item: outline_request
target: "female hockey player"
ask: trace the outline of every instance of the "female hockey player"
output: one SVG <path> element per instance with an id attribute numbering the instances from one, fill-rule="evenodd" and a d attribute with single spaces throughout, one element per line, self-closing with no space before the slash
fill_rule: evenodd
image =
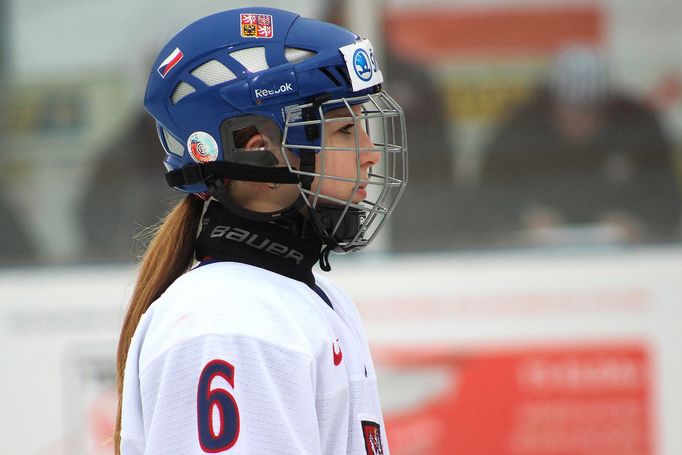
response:
<path id="1" fill-rule="evenodd" d="M 189 194 L 164 218 L 146 252 L 120 337 L 117 362 L 119 403 L 115 442 L 117 455 L 226 453 L 248 454 L 388 454 L 373 364 L 357 310 L 343 290 L 311 269 L 316 262 L 327 272 L 329 251 L 344 253 L 362 249 L 374 238 L 405 188 L 407 167 L 403 111 L 381 88 L 383 77 L 370 43 L 337 26 L 271 8 L 250 8 L 223 12 L 201 19 L 179 32 L 162 50 L 149 76 L 144 106 L 156 120 L 170 187 Z"/>

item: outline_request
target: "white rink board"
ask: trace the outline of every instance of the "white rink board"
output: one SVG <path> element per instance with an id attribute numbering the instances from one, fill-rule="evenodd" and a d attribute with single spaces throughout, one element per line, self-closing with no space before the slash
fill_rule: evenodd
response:
<path id="1" fill-rule="evenodd" d="M 682 247 L 648 249 L 503 253 L 487 254 L 387 257 L 366 255 L 357 259 L 333 258 L 331 276 L 352 294 L 363 315 L 370 340 L 374 347 L 447 347 L 459 350 L 473 350 L 496 346 L 514 346 L 635 342 L 648 346 L 654 368 L 653 385 L 655 453 L 674 455 L 682 454 L 682 435 L 678 430 L 682 422 L 682 330 Z M 106 431 L 91 422 L 105 422 L 111 411 L 111 398 L 106 389 L 112 378 L 117 336 L 135 271 L 128 267 L 77 267 L 7 270 L 0 273 L 0 354 L 3 358 L 0 391 L 3 406 L 0 415 L 0 454 L 102 454 L 111 452 L 93 440 Z"/>

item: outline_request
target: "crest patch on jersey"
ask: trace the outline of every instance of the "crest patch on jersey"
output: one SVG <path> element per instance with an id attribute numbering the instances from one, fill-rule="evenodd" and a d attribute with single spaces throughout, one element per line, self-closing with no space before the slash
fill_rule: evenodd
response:
<path id="1" fill-rule="evenodd" d="M 241 36 L 245 38 L 273 38 L 273 20 L 271 15 L 263 14 L 247 13 L 245 14 L 240 14 L 241 26 Z"/>
<path id="2" fill-rule="evenodd" d="M 383 455 L 384 453 L 381 436 L 381 428 L 379 424 L 375 422 L 362 420 L 361 422 L 365 446 L 367 455 Z"/>

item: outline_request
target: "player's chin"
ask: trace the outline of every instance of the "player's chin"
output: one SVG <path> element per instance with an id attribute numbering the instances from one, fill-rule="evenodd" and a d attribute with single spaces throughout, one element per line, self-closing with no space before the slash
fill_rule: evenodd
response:
<path id="1" fill-rule="evenodd" d="M 366 198 L 367 196 L 366 191 L 362 190 L 358 190 L 353 192 L 350 192 L 344 197 L 340 199 L 347 202 L 345 203 L 359 204 L 363 202 Z"/>
<path id="2" fill-rule="evenodd" d="M 332 197 L 333 200 L 330 200 L 324 203 L 326 204 L 342 207 L 349 204 L 359 204 L 363 202 L 365 198 L 359 194 L 350 194 L 345 195 L 337 195 Z"/>
<path id="3" fill-rule="evenodd" d="M 361 202 L 367 198 L 367 193 L 366 189 L 362 188 L 359 188 L 353 192 L 352 197 L 351 199 L 353 203 L 357 203 L 356 204 Z"/>
<path id="4" fill-rule="evenodd" d="M 322 193 L 322 194 L 336 200 L 340 203 L 349 203 L 358 204 L 367 198 L 367 190 L 363 187 L 355 188 L 354 184 L 345 185 L 345 184 L 334 189 L 336 191 L 324 191 L 324 187 Z"/>

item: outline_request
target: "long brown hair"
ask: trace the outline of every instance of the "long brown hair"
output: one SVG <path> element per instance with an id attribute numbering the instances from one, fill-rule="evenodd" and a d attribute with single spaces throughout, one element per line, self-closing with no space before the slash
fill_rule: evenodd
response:
<path id="1" fill-rule="evenodd" d="M 163 221 L 152 229 L 153 237 L 143 257 L 135 287 L 123 324 L 118 345 L 116 366 L 117 370 L 116 378 L 118 398 L 118 406 L 114 438 L 115 454 L 120 455 L 121 420 L 124 371 L 131 339 L 143 314 L 149 307 L 174 281 L 191 267 L 194 259 L 194 243 L 197 233 L 204 202 L 190 193 L 167 214 Z"/>

